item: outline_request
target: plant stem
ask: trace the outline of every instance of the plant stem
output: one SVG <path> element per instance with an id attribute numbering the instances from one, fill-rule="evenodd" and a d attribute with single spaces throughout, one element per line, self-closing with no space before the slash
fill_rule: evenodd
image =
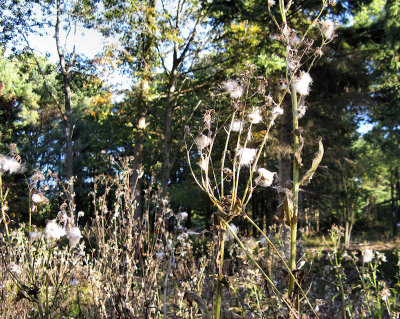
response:
<path id="1" fill-rule="evenodd" d="M 172 267 L 175 261 L 174 252 L 175 251 L 171 250 L 171 254 L 167 271 L 164 282 L 164 297 L 163 295 L 164 301 L 163 309 L 164 313 L 164 318 L 167 318 L 167 294 L 168 278 L 170 274 Z"/>
<path id="2" fill-rule="evenodd" d="M 261 273 L 269 284 L 270 284 L 279 301 L 281 304 L 281 306 L 283 302 L 287 306 L 291 316 L 294 318 L 298 319 L 299 318 L 295 311 L 291 306 L 289 302 L 284 297 L 282 293 L 280 293 L 276 286 L 273 282 L 258 263 L 251 255 L 248 250 L 245 247 L 241 241 L 234 232 L 226 221 L 221 218 L 220 219 L 225 226 L 229 229 L 242 250 L 246 255 L 248 258 Z M 317 315 L 316 318 L 320 318 Z"/>
<path id="3" fill-rule="evenodd" d="M 343 269 L 338 259 L 338 256 L 337 247 L 334 248 L 335 268 L 339 269 L 337 271 L 337 273 L 338 283 L 340 291 L 342 307 L 342 311 L 343 319 L 347 319 L 346 310 L 346 301 L 343 283 L 342 277 L 342 273 Z"/>
<path id="4" fill-rule="evenodd" d="M 294 156 L 293 165 L 293 210 L 290 219 L 291 236 L 290 239 L 290 267 L 292 272 L 296 270 L 296 255 L 297 233 L 298 211 L 299 180 L 299 164 L 297 160 L 296 156 Z M 294 154 L 296 154 L 299 148 L 299 138 L 297 134 L 299 128 L 298 124 L 297 109 L 297 96 L 295 88 L 291 87 L 292 106 L 293 124 L 294 150 Z M 289 279 L 289 284 L 288 295 L 291 296 L 294 291 L 294 281 L 291 276 Z"/>
<path id="5" fill-rule="evenodd" d="M 221 173 L 220 171 L 221 177 L 221 197 L 225 196 L 224 195 L 224 169 L 226 154 L 228 147 L 230 136 L 232 130 L 232 126 L 235 119 L 236 110 L 232 115 L 232 117 L 229 129 L 226 140 L 224 150 L 222 157 L 221 166 Z"/>
<path id="6" fill-rule="evenodd" d="M 278 250 L 269 238 L 250 217 L 246 215 L 246 220 L 248 220 L 262 235 L 267 241 L 284 265 L 290 276 L 293 280 L 296 285 L 299 289 L 300 292 L 305 299 L 310 308 L 316 317 L 317 318 L 319 318 L 306 294 L 302 288 L 292 272 L 282 256 L 279 252 Z"/>
<path id="7" fill-rule="evenodd" d="M 222 279 L 224 278 L 220 278 L 220 274 L 222 274 L 223 268 L 224 251 L 225 241 L 225 237 L 226 225 L 222 225 L 222 231 L 223 235 L 221 239 L 219 240 L 221 241 L 219 251 L 219 255 L 217 258 L 217 268 L 218 274 L 217 287 L 216 296 L 215 315 L 215 319 L 219 319 L 220 317 L 221 306 L 222 296 Z M 221 220 L 225 222 L 222 218 Z"/>
<path id="8" fill-rule="evenodd" d="M 5 209 L 5 201 L 7 196 L 8 190 L 4 196 L 3 191 L 2 175 L 0 172 L 0 198 L 1 208 L 2 220 L 4 224 L 5 230 L 6 230 L 7 240 L 9 243 L 10 245 L 10 238 L 8 226 L 6 218 Z"/>

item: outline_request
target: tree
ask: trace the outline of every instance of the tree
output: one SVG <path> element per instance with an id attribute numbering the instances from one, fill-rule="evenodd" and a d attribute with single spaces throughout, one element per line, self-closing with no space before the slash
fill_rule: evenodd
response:
<path id="1" fill-rule="evenodd" d="M 7 7 L 8 17 L 10 21 L 6 21 L 4 26 L 5 32 L 5 40 L 15 40 L 27 50 L 31 52 L 42 78 L 43 83 L 52 101 L 56 105 L 62 119 L 63 125 L 65 149 L 64 151 L 65 159 L 65 177 L 68 183 L 68 192 L 67 197 L 69 205 L 71 217 L 75 215 L 74 192 L 73 144 L 72 91 L 71 87 L 72 81 L 73 69 L 76 65 L 76 55 L 75 46 L 68 52 L 66 45 L 70 32 L 76 32 L 78 21 L 77 16 L 72 14 L 74 4 L 66 1 L 56 0 L 47 2 L 37 3 L 34 1 L 29 1 L 9 2 Z M 44 27 L 54 30 L 55 45 L 57 50 L 60 73 L 62 77 L 63 91 L 62 95 L 57 94 L 57 90 L 51 87 L 49 80 L 38 59 L 34 53 L 34 49 L 29 42 L 29 36 L 34 33 L 41 35 Z M 17 32 L 11 37 L 9 27 L 12 25 Z"/>

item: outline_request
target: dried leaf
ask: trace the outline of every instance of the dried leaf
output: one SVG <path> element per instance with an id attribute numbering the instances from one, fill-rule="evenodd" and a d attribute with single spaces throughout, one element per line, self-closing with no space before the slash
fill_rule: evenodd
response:
<path id="1" fill-rule="evenodd" d="M 301 154 L 302 150 L 304 146 L 304 140 L 301 134 L 301 131 L 299 130 L 297 130 L 293 133 L 298 136 L 299 140 L 299 143 L 298 148 L 295 154 L 295 159 L 299 167 L 301 167 L 303 166 Z"/>
<path id="2" fill-rule="evenodd" d="M 314 159 L 311 167 L 302 178 L 300 182 L 300 185 L 303 186 L 307 185 L 311 180 L 323 157 L 324 151 L 323 142 L 322 144 L 322 139 L 321 136 L 318 140 L 319 148 L 315 158 Z"/>
<path id="3" fill-rule="evenodd" d="M 284 213 L 284 219 L 285 223 L 287 226 L 291 226 L 291 217 L 293 210 L 293 195 L 292 191 L 288 189 L 284 189 L 285 196 L 283 201 L 281 205 L 282 209 Z"/>

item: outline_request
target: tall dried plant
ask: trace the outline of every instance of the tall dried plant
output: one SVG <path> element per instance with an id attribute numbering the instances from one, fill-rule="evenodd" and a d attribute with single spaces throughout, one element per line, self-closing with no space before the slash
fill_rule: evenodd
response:
<path id="1" fill-rule="evenodd" d="M 294 302 L 300 294 L 308 300 L 293 274 L 296 270 L 296 257 L 299 189 L 310 181 L 323 156 L 323 146 L 320 138 L 317 142 L 319 148 L 311 166 L 300 179 L 300 169 L 303 165 L 301 155 L 304 142 L 298 120 L 306 113 L 305 98 L 309 93 L 312 82 L 309 72 L 316 59 L 322 56 L 323 48 L 334 36 L 335 23 L 329 20 L 318 20 L 329 3 L 324 0 L 317 16 L 303 33 L 288 26 L 287 15 L 292 1 L 279 0 L 280 18 L 273 16 L 271 8 L 275 5 L 275 1 L 268 1 L 269 12 L 280 33 L 273 37 L 285 46 L 285 74 L 281 81 L 278 95 L 274 97 L 269 93 L 273 90 L 268 85 L 267 79 L 255 76 L 255 67 L 248 64 L 247 70 L 240 78 L 227 80 L 224 84 L 231 104 L 231 113 L 227 119 L 213 109 L 207 110 L 204 115 L 204 126 L 194 134 L 186 127 L 186 141 L 187 157 L 192 174 L 196 183 L 208 196 L 217 209 L 213 217 L 215 231 L 217 236 L 218 252 L 216 260 L 218 275 L 215 305 L 215 319 L 220 318 L 222 285 L 225 280 L 223 268 L 226 231 L 233 235 L 248 256 L 261 271 L 262 270 L 241 243 L 234 228 L 230 224 L 233 218 L 240 216 L 247 220 L 262 233 L 268 241 L 267 237 L 249 217 L 246 213 L 246 207 L 256 187 L 269 187 L 273 184 L 276 173 L 258 165 L 268 141 L 270 131 L 278 117 L 283 114 L 282 103 L 287 95 L 291 94 L 293 139 L 292 158 L 293 158 L 292 185 L 280 190 L 284 199 L 281 205 L 284 212 L 284 221 L 290 230 L 290 256 L 288 264 L 275 248 L 275 251 L 290 274 L 288 284 L 287 298 L 283 296 L 265 273 L 265 277 L 282 303 L 287 305 L 291 317 L 296 317 Z M 312 27 L 318 27 L 322 40 L 316 48 L 312 39 L 307 36 Z M 216 154 L 214 147 L 216 139 L 220 134 L 225 141 L 222 153 Z M 254 127 L 262 127 L 262 132 L 257 134 L 257 139 L 253 138 Z M 200 172 L 191 163 L 197 158 Z M 300 289 L 294 289 L 297 283 Z"/>

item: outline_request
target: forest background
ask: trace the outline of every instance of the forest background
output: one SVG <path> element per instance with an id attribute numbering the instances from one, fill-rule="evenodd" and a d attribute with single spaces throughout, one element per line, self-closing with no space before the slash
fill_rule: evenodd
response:
<path id="1" fill-rule="evenodd" d="M 9 189 L 8 198 L 10 227 L 27 221 L 31 198 L 28 189 L 29 178 L 37 171 L 54 173 L 39 184 L 51 186 L 45 195 L 50 201 L 32 214 L 32 223 L 39 226 L 57 215 L 60 205 L 67 199 L 73 213 L 85 212 L 79 223 L 89 222 L 95 209 L 91 196 L 95 184 L 101 174 L 112 174 L 119 169 L 118 158 L 131 157 L 132 175 L 141 176 L 135 188 L 136 203 L 135 213 L 139 218 L 143 213 L 143 206 L 148 196 L 156 194 L 159 206 L 168 206 L 172 212 L 188 212 L 186 227 L 199 231 L 209 225 L 214 208 L 207 196 L 196 186 L 189 169 L 184 141 L 185 125 L 194 131 L 202 125 L 204 112 L 211 108 L 224 115 L 232 108 L 221 88 L 224 81 L 236 78 L 251 67 L 255 67 L 255 76 L 266 76 L 271 93 L 279 90 L 281 78 L 285 71 L 285 46 L 274 37 L 278 31 L 269 14 L 265 1 L 191 1 L 124 1 L 102 0 L 68 1 L 4 1 L 0 3 L 0 36 L 1 44 L 0 67 L 0 153 L 7 154 L 13 142 L 26 168 L 24 175 L 3 175 L 3 185 Z M 312 182 L 300 191 L 300 225 L 310 236 L 322 234 L 334 224 L 345 226 L 348 244 L 352 232 L 359 240 L 386 239 L 396 234 L 399 215 L 400 185 L 398 167 L 399 163 L 400 97 L 399 71 L 400 67 L 400 3 L 394 0 L 340 1 L 325 10 L 321 20 L 327 18 L 338 21 L 334 39 L 319 55 L 310 73 L 314 81 L 307 103 L 308 111 L 300 121 L 306 143 L 303 158 L 309 165 L 316 149 L 314 141 L 321 135 L 325 149 L 324 157 Z M 290 175 L 291 115 L 286 106 L 286 114 L 278 121 L 270 142 L 260 161 L 278 174 L 272 187 L 256 189 L 246 211 L 263 228 L 279 222 L 279 187 L 286 184 Z M 105 38 L 104 50 L 92 59 L 76 52 L 71 37 L 86 30 L 95 30 Z M 294 1 L 288 13 L 288 23 L 299 31 L 319 13 L 320 1 Z M 52 38 L 57 49 L 56 59 L 38 53 L 30 38 L 39 39 L 46 34 Z M 309 34 L 317 50 L 319 31 L 316 25 Z M 252 229 L 237 221 L 240 231 L 251 235 Z M 215 149 L 222 149 L 224 140 L 215 140 Z M 117 74 L 122 86 L 110 80 Z M 54 183 L 55 174 L 66 186 Z M 195 153 L 192 162 L 200 160 Z"/>

